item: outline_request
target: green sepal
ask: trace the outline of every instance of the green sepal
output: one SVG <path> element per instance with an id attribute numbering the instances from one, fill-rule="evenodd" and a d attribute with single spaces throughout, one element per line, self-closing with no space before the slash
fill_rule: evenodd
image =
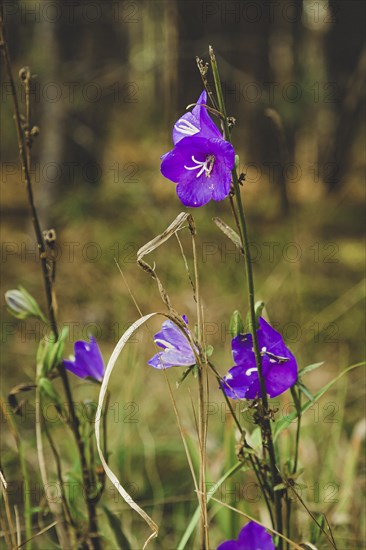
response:
<path id="1" fill-rule="evenodd" d="M 259 318 L 261 317 L 265 304 L 263 301 L 257 301 L 255 304 L 255 329 L 257 330 L 259 327 Z M 251 319 L 250 312 L 248 312 L 246 318 L 246 329 L 249 333 L 250 331 L 251 323 Z"/>
<path id="2" fill-rule="evenodd" d="M 68 327 L 64 327 L 56 342 L 54 335 L 42 339 L 39 345 L 37 353 L 37 369 L 38 377 L 47 377 L 54 368 L 61 362 L 63 354 L 65 342 L 68 335 Z"/>
<path id="3" fill-rule="evenodd" d="M 212 345 L 207 345 L 205 349 L 206 357 L 211 357 L 213 353 L 214 349 Z"/>
<path id="4" fill-rule="evenodd" d="M 244 334 L 244 326 L 242 318 L 238 310 L 235 310 L 232 315 L 230 319 L 229 327 L 229 331 L 232 338 L 234 338 L 240 334 Z"/>

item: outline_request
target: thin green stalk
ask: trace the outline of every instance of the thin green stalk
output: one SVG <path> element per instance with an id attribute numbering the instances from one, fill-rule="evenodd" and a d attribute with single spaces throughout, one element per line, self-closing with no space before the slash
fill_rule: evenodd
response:
<path id="1" fill-rule="evenodd" d="M 207 429 L 207 415 L 205 411 L 205 396 L 204 375 L 207 371 L 204 368 L 207 363 L 205 352 L 202 352 L 203 344 L 203 323 L 200 296 L 200 291 L 195 233 L 191 230 L 192 238 L 193 257 L 195 278 L 195 291 L 197 310 L 198 341 L 200 346 L 199 354 L 200 358 L 200 362 L 198 370 L 198 388 L 199 392 L 198 411 L 198 431 L 200 451 L 200 474 L 199 481 L 201 512 L 200 537 L 200 550 L 209 550 L 209 534 L 208 525 L 207 502 L 206 477 L 206 451 Z"/>
<path id="2" fill-rule="evenodd" d="M 271 491 L 269 486 L 263 475 L 261 468 L 260 462 L 257 456 L 253 456 L 249 451 L 248 457 L 259 484 L 263 490 L 263 494 L 265 501 L 271 520 L 272 526 L 275 527 L 273 513 L 270 501 L 271 495 Z M 234 410 L 231 404 L 230 400 L 223 390 L 223 395 L 232 417 L 241 435 L 244 447 L 245 448 L 251 450 L 251 448 L 246 439 L 245 435 L 245 431 L 236 415 Z M 209 361 L 208 363 L 210 367 L 213 371 L 216 377 L 220 387 L 222 386 L 222 379 L 217 371 L 215 366 Z"/>
<path id="3" fill-rule="evenodd" d="M 43 445 L 42 438 L 42 425 L 44 418 L 43 418 L 40 388 L 38 384 L 36 388 L 35 418 L 37 455 L 43 487 L 45 488 L 49 486 L 49 484 Z M 57 522 L 55 527 L 60 544 L 62 548 L 69 549 L 71 548 L 71 543 L 67 527 L 67 524 L 57 503 L 53 499 L 48 496 L 47 490 L 46 492 L 47 501 L 51 512 Z M 39 372 L 37 372 L 37 379 L 39 375 Z"/>
<path id="4" fill-rule="evenodd" d="M 24 486 L 23 496 L 24 508 L 25 532 L 26 539 L 29 539 L 31 537 L 32 529 L 31 525 L 32 511 L 31 501 L 30 494 L 31 494 L 30 487 L 28 471 L 26 462 L 21 438 L 17 436 L 18 444 L 18 448 L 20 464 Z M 25 549 L 27 550 L 31 548 L 30 544 L 26 543 Z"/>
<path id="5" fill-rule="evenodd" d="M 296 435 L 295 444 L 294 463 L 292 471 L 292 475 L 296 473 L 298 464 L 299 446 L 301 426 L 302 413 L 301 406 L 301 392 L 297 393 L 294 386 L 291 389 L 292 398 L 293 397 L 297 412 L 297 422 Z"/>
<path id="6" fill-rule="evenodd" d="M 297 473 L 299 450 L 299 446 L 301 427 L 302 412 L 301 409 L 301 392 L 297 393 L 295 387 L 291 387 L 291 392 L 295 405 L 297 413 L 297 418 L 296 435 L 295 442 L 294 463 L 291 471 L 293 475 Z M 291 538 L 291 521 L 292 505 L 292 501 L 286 493 L 286 532 L 288 537 Z"/>
<path id="7" fill-rule="evenodd" d="M 4 416 L 7 420 L 9 424 L 10 430 L 15 440 L 18 451 L 20 465 L 23 481 L 23 499 L 24 511 L 25 533 L 26 539 L 30 539 L 32 531 L 31 521 L 32 517 L 31 502 L 30 494 L 31 496 L 29 477 L 22 440 L 19 434 L 16 423 L 11 415 L 6 414 L 6 411 L 3 399 L 1 397 L 0 401 L 0 405 L 3 410 Z M 26 550 L 30 550 L 31 546 L 28 542 L 24 542 Z"/>
<path id="8" fill-rule="evenodd" d="M 262 439 L 263 447 L 268 449 L 269 458 L 272 480 L 272 489 L 282 481 L 277 467 L 270 420 L 269 413 L 268 398 L 263 374 L 261 356 L 257 336 L 255 312 L 255 304 L 254 283 L 251 259 L 249 245 L 249 240 L 240 188 L 239 179 L 235 167 L 232 171 L 234 189 L 238 212 L 241 239 L 244 251 L 245 267 L 248 292 L 250 327 L 250 331 L 252 335 L 254 351 L 260 385 L 263 416 L 262 417 Z M 228 122 L 219 73 L 215 56 L 211 46 L 209 52 L 220 112 L 223 116 L 224 138 L 231 143 L 231 132 Z M 280 491 L 273 491 L 273 497 L 275 505 L 276 521 L 276 528 L 281 534 L 283 529 L 282 516 L 282 496 Z M 278 548 L 282 550 L 283 546 L 282 540 L 280 538 Z"/>

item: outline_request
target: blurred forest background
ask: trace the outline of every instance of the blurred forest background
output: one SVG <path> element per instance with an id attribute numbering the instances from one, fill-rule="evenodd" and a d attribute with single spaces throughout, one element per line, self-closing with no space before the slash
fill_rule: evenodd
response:
<path id="1" fill-rule="evenodd" d="M 208 45 L 215 47 L 229 115 L 235 117 L 234 143 L 246 180 L 242 189 L 247 208 L 258 299 L 266 301 L 268 319 L 282 331 L 289 346 L 295 351 L 301 366 L 324 360 L 324 366 L 305 381 L 313 392 L 350 364 L 362 360 L 365 324 L 362 303 L 364 295 L 364 82 L 366 58 L 364 35 L 365 3 L 358 0 L 197 1 L 187 0 L 69 0 L 4 0 L 3 4 L 10 55 L 20 95 L 22 91 L 17 75 L 20 68 L 27 65 L 36 76 L 33 83 L 32 123 L 41 129 L 33 147 L 33 181 L 43 229 L 56 228 L 58 258 L 56 284 L 59 324 L 71 327 L 67 353 L 72 353 L 73 342 L 92 333 L 97 337 L 106 360 L 122 332 L 139 316 L 115 263 L 115 256 L 143 313 L 162 309 L 155 283 L 135 265 L 137 249 L 165 229 L 183 208 L 175 195 L 174 184 L 161 177 L 160 156 L 171 149 L 171 127 L 188 105 L 195 102 L 203 88 L 194 58 L 208 59 Z M 139 422 L 111 421 L 112 461 L 123 478 L 138 486 L 136 499 L 162 518 L 162 548 L 174 548 L 196 504 L 164 379 L 145 363 L 155 351 L 151 336 L 141 333 L 129 349 L 126 362 L 114 377 L 112 402 L 125 406 L 135 403 Z M 357 371 L 341 382 L 306 422 L 302 459 L 306 469 L 303 496 L 312 510 L 326 510 L 340 540 L 339 549 L 364 548 L 365 533 L 361 518 L 364 464 L 357 459 L 362 436 L 363 376 Z M 9 85 L 2 65 L 1 74 L 1 212 L 3 291 L 21 284 L 43 303 L 42 284 L 19 162 Z M 207 339 L 215 346 L 215 361 L 223 374 L 232 364 L 228 326 L 231 311 L 238 308 L 245 314 L 242 287 L 242 260 L 210 220 L 217 214 L 231 224 L 230 206 L 224 201 L 192 212 L 197 222 Z M 33 321 L 12 321 L 2 299 L 2 356 L 1 391 L 4 399 L 15 384 L 34 381 L 36 347 L 43 329 Z M 156 255 L 157 268 L 177 310 L 195 320 L 195 306 L 177 244 L 169 241 Z M 213 414 L 209 445 L 211 478 L 216 480 L 224 465 L 223 440 L 228 437 L 225 415 Z M 2 466 L 14 488 L 20 484 L 16 442 L 4 418 L 2 425 Z M 17 421 L 31 472 L 38 476 L 31 415 Z M 139 523 L 109 491 L 107 500 L 133 541 L 137 536 Z M 214 518 L 213 540 L 218 541 L 236 529 L 221 511 Z M 97 399 L 96 387 L 73 380 L 81 399 Z M 298 510 L 298 541 L 309 536 L 308 517 Z M 262 513 L 263 504 L 242 499 L 236 505 L 247 511 Z M 178 403 L 185 406 L 185 386 L 177 392 Z M 221 407 L 219 393 L 213 382 L 212 400 Z M 189 236 L 182 234 L 182 241 L 191 260 Z M 39 548 L 48 548 L 49 539 L 39 537 Z M 329 487 L 336 487 L 336 498 L 329 500 Z M 194 421 L 187 419 L 187 430 L 194 432 Z M 168 373 L 174 384 L 178 374 Z M 321 487 L 315 495 L 314 481 Z"/>

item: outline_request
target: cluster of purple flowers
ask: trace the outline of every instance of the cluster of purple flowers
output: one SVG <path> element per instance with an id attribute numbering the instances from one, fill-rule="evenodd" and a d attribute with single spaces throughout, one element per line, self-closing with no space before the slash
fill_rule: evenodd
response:
<path id="1" fill-rule="evenodd" d="M 267 323 L 264 319 L 260 317 L 257 334 L 262 360 L 262 368 L 267 392 L 270 397 L 276 397 L 295 384 L 297 377 L 297 364 L 295 358 L 284 342 L 282 336 Z M 231 368 L 223 379 L 222 388 L 228 397 L 235 399 L 254 399 L 261 396 L 259 379 L 251 334 L 240 334 L 232 339 L 232 352 L 235 365 Z M 195 365 L 195 358 L 194 353 L 187 339 L 181 330 L 173 322 L 168 320 L 163 323 L 161 331 L 156 334 L 154 340 L 157 345 L 163 349 L 147 363 L 157 369 L 169 368 L 175 366 L 183 366 L 187 367 Z M 185 322 L 188 330 L 187 318 L 183 317 Z"/>
<path id="2" fill-rule="evenodd" d="M 174 149 L 162 156 L 161 171 L 163 175 L 177 184 L 177 195 L 184 205 L 194 207 L 202 206 L 211 200 L 222 200 L 227 197 L 230 191 L 232 178 L 231 172 L 235 163 L 235 152 L 231 144 L 225 140 L 207 112 L 207 93 L 203 91 L 192 111 L 185 114 L 175 123 L 172 134 Z M 297 366 L 295 357 L 286 346 L 280 334 L 271 327 L 264 319 L 260 317 L 257 335 L 261 355 L 263 376 L 265 380 L 266 391 L 270 397 L 278 396 L 293 385 L 297 378 Z M 235 364 L 223 379 L 222 388 L 231 399 L 252 399 L 262 396 L 251 334 L 239 334 L 232 342 L 232 351 Z M 184 335 L 172 321 L 165 321 L 161 331 L 155 335 L 155 343 L 164 350 L 154 356 L 148 364 L 159 369 L 175 366 L 190 366 L 195 364 L 194 353 Z"/>
<path id="3" fill-rule="evenodd" d="M 162 156 L 161 172 L 164 176 L 177 184 L 177 194 L 184 206 L 199 207 L 213 199 L 217 201 L 225 199 L 230 191 L 235 160 L 235 153 L 231 144 L 225 140 L 209 115 L 207 109 L 207 93 L 203 91 L 192 111 L 185 114 L 174 124 L 173 137 L 174 149 Z M 261 356 L 262 370 L 267 394 L 271 397 L 276 397 L 294 385 L 297 379 L 297 364 L 295 358 L 284 342 L 282 336 L 261 317 L 258 321 L 257 337 Z M 234 365 L 223 378 L 220 385 L 227 396 L 233 399 L 253 399 L 262 397 L 253 343 L 252 333 L 236 335 L 231 342 Z M 154 341 L 162 349 L 149 360 L 147 364 L 159 370 L 178 366 L 191 367 L 195 366 L 198 350 L 189 343 L 188 317 L 182 316 L 186 327 L 180 328 L 169 319 L 164 322 L 160 331 L 155 334 Z M 75 357 L 63 361 L 65 368 L 81 378 L 92 378 L 100 382 L 104 375 L 104 362 L 96 340 L 91 336 L 89 342 L 77 341 L 74 345 Z M 276 550 L 272 538 L 263 527 L 252 521 L 243 527 L 237 539 L 221 543 L 216 550 Z"/>
<path id="4" fill-rule="evenodd" d="M 203 90 L 194 109 L 181 117 L 174 126 L 172 137 L 174 145 L 174 149 L 162 156 L 161 172 L 164 176 L 177 184 L 177 194 L 183 205 L 191 207 L 199 207 L 207 203 L 212 199 L 218 201 L 225 199 L 230 191 L 232 178 L 231 173 L 235 163 L 235 151 L 231 144 L 225 140 L 207 112 L 207 94 Z"/>

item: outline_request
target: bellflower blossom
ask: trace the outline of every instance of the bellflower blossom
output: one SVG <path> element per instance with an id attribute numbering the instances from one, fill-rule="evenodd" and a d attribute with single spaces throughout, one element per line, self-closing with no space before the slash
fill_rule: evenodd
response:
<path id="1" fill-rule="evenodd" d="M 176 192 L 179 198 L 185 206 L 200 207 L 212 199 L 218 201 L 227 197 L 230 191 L 232 178 L 231 173 L 235 163 L 235 151 L 231 144 L 224 140 L 220 132 L 208 114 L 205 105 L 207 101 L 207 95 L 204 90 L 191 113 L 186 113 L 174 124 L 173 137 L 174 149 L 162 156 L 161 172 L 164 176 L 177 184 Z"/>
<path id="2" fill-rule="evenodd" d="M 276 550 L 271 536 L 267 532 L 265 528 L 253 521 L 248 522 L 241 530 L 237 540 L 230 540 L 218 545 L 217 550 Z"/>
<path id="3" fill-rule="evenodd" d="M 259 317 L 259 328 L 257 332 L 258 342 L 262 360 L 262 370 L 265 381 L 266 391 L 271 398 L 279 395 L 295 384 L 297 377 L 297 364 L 295 358 L 284 342 L 282 336 L 267 323 L 264 319 Z M 235 399 L 254 399 L 261 396 L 260 384 L 251 334 L 241 334 L 232 339 L 232 351 L 235 364 L 224 378 L 222 388 L 228 397 Z"/>
<path id="4" fill-rule="evenodd" d="M 77 376 L 81 378 L 91 377 L 99 381 L 103 380 L 104 372 L 104 362 L 98 345 L 94 337 L 90 336 L 90 342 L 80 341 L 75 342 L 74 349 L 75 357 L 68 360 L 63 360 L 64 367 Z"/>
<path id="5" fill-rule="evenodd" d="M 194 365 L 196 361 L 193 351 L 187 339 L 179 327 L 172 320 L 166 320 L 162 325 L 162 330 L 154 335 L 154 341 L 159 347 L 163 348 L 163 351 L 159 352 L 151 358 L 148 362 L 149 365 L 157 369 L 169 368 L 175 366 L 184 366 L 188 367 Z M 182 317 L 187 326 L 189 324 L 186 316 Z"/>

